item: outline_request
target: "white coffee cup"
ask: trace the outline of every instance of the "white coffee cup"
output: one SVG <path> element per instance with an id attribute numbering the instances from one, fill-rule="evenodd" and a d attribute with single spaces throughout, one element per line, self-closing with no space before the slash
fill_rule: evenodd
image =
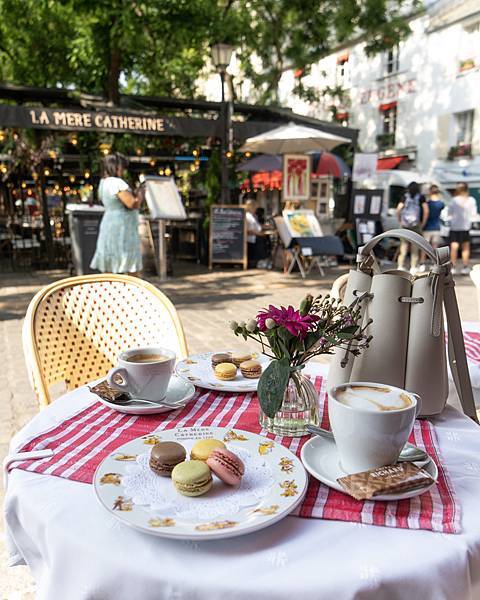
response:
<path id="1" fill-rule="evenodd" d="M 395 464 L 412 431 L 415 419 L 420 410 L 421 401 L 418 395 L 389 385 L 363 382 L 351 382 L 334 387 L 329 391 L 328 400 L 329 419 L 340 459 L 340 466 L 348 474 L 355 473 L 388 465 Z"/>
<path id="2" fill-rule="evenodd" d="M 129 393 L 134 398 L 156 401 L 164 401 L 175 363 L 176 355 L 170 350 L 160 347 L 141 347 L 130 349 L 121 353 L 118 358 L 118 366 L 111 369 L 107 376 L 107 382 L 112 388 Z"/>

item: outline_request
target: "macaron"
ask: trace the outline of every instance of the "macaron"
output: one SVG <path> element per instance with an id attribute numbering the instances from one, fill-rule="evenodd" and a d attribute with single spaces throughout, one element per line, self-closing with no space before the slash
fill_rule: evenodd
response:
<path id="1" fill-rule="evenodd" d="M 212 368 L 214 368 L 221 363 L 227 363 L 232 362 L 231 359 L 231 353 L 214 353 L 216 354 L 212 354 L 211 359 Z"/>
<path id="2" fill-rule="evenodd" d="M 220 363 L 215 367 L 214 372 L 217 379 L 227 381 L 235 379 L 237 372 L 237 368 L 234 364 L 230 363 Z"/>
<path id="3" fill-rule="evenodd" d="M 244 464 L 239 457 L 227 449 L 217 448 L 212 451 L 206 462 L 206 463 L 215 474 L 225 483 L 229 485 L 237 485 L 240 483 L 245 471 Z"/>
<path id="4" fill-rule="evenodd" d="M 179 493 L 186 496 L 199 496 L 205 494 L 211 487 L 213 482 L 210 469 L 205 462 L 196 460 L 191 460 L 182 462 L 175 466 L 172 472 L 172 482 Z"/>
<path id="5" fill-rule="evenodd" d="M 186 450 L 181 444 L 174 442 L 160 442 L 153 446 L 150 454 L 149 465 L 153 472 L 159 475 L 169 477 L 171 476 L 172 471 L 176 465 L 184 461 L 186 457 Z"/>
<path id="6" fill-rule="evenodd" d="M 244 353 L 236 352 L 231 354 L 231 361 L 238 367 L 239 367 L 241 363 L 252 359 L 252 355 L 249 353 Z"/>
<path id="7" fill-rule="evenodd" d="M 242 375 L 247 378 L 259 378 L 262 373 L 262 366 L 258 361 L 254 360 L 248 360 L 240 363 L 240 370 Z"/>
<path id="8" fill-rule="evenodd" d="M 212 451 L 219 448 L 225 449 L 226 448 L 225 444 L 221 441 L 213 438 L 208 438 L 206 439 L 198 440 L 191 449 L 190 456 L 192 460 L 206 461 Z"/>

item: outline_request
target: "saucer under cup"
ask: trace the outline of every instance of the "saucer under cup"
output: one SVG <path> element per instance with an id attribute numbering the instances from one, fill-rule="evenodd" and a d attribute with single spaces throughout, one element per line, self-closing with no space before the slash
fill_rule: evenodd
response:
<path id="1" fill-rule="evenodd" d="M 329 439 L 319 436 L 314 436 L 305 443 L 301 451 L 301 459 L 304 466 L 309 473 L 316 479 L 322 483 L 340 492 L 345 493 L 345 491 L 336 479 L 343 477 L 348 474 L 341 467 L 338 449 L 333 439 Z M 422 494 L 426 492 L 434 486 L 438 478 L 438 470 L 436 465 L 432 458 L 428 457 L 427 463 L 414 463 L 418 466 L 426 470 L 433 478 L 432 482 L 422 487 L 408 490 L 391 493 L 386 493 L 373 497 L 371 501 L 396 501 L 408 499 Z"/>

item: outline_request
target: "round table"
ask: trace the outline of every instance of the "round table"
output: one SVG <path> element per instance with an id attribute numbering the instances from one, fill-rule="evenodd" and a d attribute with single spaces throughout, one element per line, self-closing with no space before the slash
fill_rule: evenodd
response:
<path id="1" fill-rule="evenodd" d="M 434 421 L 440 447 L 461 506 L 461 534 L 444 534 L 427 531 L 397 529 L 325 520 L 290 517 L 264 530 L 244 536 L 220 541 L 198 542 L 169 540 L 143 534 L 127 527 L 108 514 L 97 500 L 91 485 L 15 469 L 10 473 L 5 505 L 7 540 L 11 565 L 28 563 L 37 582 L 39 599 L 165 600 L 277 600 L 333 598 L 337 600 L 356 598 L 427 600 L 480 598 L 480 433 L 478 426 L 450 406 Z M 55 425 L 91 402 L 91 396 L 81 388 L 64 396 L 37 415 L 12 441 L 11 453 L 22 446 L 27 439 Z M 309 364 L 311 374 L 324 374 L 326 366 L 318 364 Z"/>

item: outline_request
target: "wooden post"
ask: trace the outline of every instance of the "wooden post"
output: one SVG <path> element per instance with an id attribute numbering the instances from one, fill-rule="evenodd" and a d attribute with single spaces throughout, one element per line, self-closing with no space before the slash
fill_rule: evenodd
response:
<path id="1" fill-rule="evenodd" d="M 45 239 L 47 262 L 48 267 L 53 267 L 53 240 L 48 207 L 48 200 L 45 191 L 45 180 L 42 170 L 37 181 L 37 192 L 41 198 L 42 212 L 42 218 L 43 222 Z"/>
<path id="2" fill-rule="evenodd" d="M 158 228 L 158 270 L 160 281 L 167 281 L 167 255 L 166 232 L 166 225 L 164 219 L 157 220 Z"/>

